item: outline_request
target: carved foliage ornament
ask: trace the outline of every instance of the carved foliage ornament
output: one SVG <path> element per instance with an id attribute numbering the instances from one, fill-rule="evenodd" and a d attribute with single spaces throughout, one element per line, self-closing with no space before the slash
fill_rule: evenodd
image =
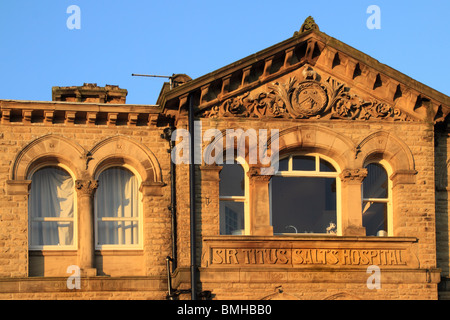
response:
<path id="1" fill-rule="evenodd" d="M 98 188 L 98 181 L 96 180 L 76 180 L 75 182 L 75 186 L 79 193 L 80 193 L 83 195 L 85 195 L 92 196 L 97 188 Z"/>
<path id="2" fill-rule="evenodd" d="M 228 99 L 204 112 L 203 116 L 212 118 L 225 117 L 277 118 L 300 119 L 343 119 L 350 120 L 361 119 L 365 120 L 374 119 L 388 119 L 398 121 L 413 121 L 410 117 L 394 107 L 375 100 L 367 101 L 357 95 L 350 92 L 350 88 L 330 77 L 323 83 L 316 80 L 316 76 L 307 76 L 305 80 L 300 82 L 294 77 L 284 84 L 276 82 L 269 86 L 269 91 L 260 93 L 252 97 L 249 92 L 239 96 Z"/>

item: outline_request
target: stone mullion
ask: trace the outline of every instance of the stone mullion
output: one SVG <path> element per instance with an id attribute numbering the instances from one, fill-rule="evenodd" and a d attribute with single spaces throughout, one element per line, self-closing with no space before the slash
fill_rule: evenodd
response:
<path id="1" fill-rule="evenodd" d="M 362 182 L 367 175 L 367 169 L 363 168 L 359 169 L 346 169 L 340 174 L 341 184 L 341 228 L 343 236 L 365 236 L 366 232 L 362 222 L 362 190 L 361 186 Z"/>
<path id="2" fill-rule="evenodd" d="M 260 175 L 260 168 L 256 167 L 251 167 L 247 173 L 249 180 L 249 207 L 250 229 L 251 235 L 273 235 L 273 228 L 270 222 L 270 208 L 269 185 L 271 175 Z"/>

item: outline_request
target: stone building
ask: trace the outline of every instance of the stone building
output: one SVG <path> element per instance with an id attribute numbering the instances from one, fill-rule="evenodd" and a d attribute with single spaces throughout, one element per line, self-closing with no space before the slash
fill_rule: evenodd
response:
<path id="1" fill-rule="evenodd" d="M 291 38 L 196 79 L 180 74 L 164 85 L 155 105 L 126 105 L 127 91 L 116 86 L 91 84 L 75 87 L 53 87 L 52 101 L 1 100 L 0 159 L 0 299 L 428 299 L 447 298 L 449 271 L 448 163 L 448 118 L 450 98 L 416 81 L 320 31 L 310 17 Z"/>

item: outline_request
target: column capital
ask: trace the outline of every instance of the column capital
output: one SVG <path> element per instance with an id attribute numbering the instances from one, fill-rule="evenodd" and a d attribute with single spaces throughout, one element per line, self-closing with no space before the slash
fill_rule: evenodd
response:
<path id="1" fill-rule="evenodd" d="M 84 195 L 93 196 L 93 195 L 95 191 L 98 187 L 98 181 L 96 180 L 76 180 L 75 182 L 75 186 L 77 190 L 80 195 Z"/>
<path id="2" fill-rule="evenodd" d="M 220 181 L 220 171 L 222 170 L 222 166 L 218 165 L 201 165 L 200 168 L 202 176 L 202 181 Z"/>
<path id="3" fill-rule="evenodd" d="M 340 175 L 339 176 L 342 182 L 347 183 L 356 183 L 360 184 L 364 179 L 367 176 L 368 172 L 366 168 L 360 168 L 356 169 L 344 169 Z"/>
<path id="4" fill-rule="evenodd" d="M 260 181 L 264 182 L 264 181 L 268 182 L 271 179 L 272 175 L 261 174 L 261 167 L 255 166 L 251 166 L 248 171 L 247 173 L 248 179 L 249 177 L 250 182 L 255 181 Z"/>

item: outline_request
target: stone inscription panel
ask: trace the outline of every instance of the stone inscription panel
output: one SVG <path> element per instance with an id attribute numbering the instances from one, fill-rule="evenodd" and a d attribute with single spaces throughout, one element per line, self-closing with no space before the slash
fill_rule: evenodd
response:
<path id="1" fill-rule="evenodd" d="M 273 241 L 268 243 L 251 243 L 250 241 L 238 242 L 207 242 L 201 265 L 208 267 L 252 267 L 257 266 L 300 267 L 341 266 L 360 267 L 373 265 L 395 267 L 414 267 L 416 262 L 411 252 L 411 241 L 390 243 L 356 242 L 350 245 L 343 246 L 336 241 L 336 246 L 330 246 L 330 243 L 311 243 L 301 247 L 302 242 L 293 242 L 286 247 L 286 243 Z"/>
<path id="2" fill-rule="evenodd" d="M 244 249 L 216 248 L 212 250 L 211 264 L 214 265 L 313 265 L 376 265 L 383 266 L 406 265 L 406 251 L 401 249 L 393 250 L 388 249 L 368 250 L 344 249 Z"/>

